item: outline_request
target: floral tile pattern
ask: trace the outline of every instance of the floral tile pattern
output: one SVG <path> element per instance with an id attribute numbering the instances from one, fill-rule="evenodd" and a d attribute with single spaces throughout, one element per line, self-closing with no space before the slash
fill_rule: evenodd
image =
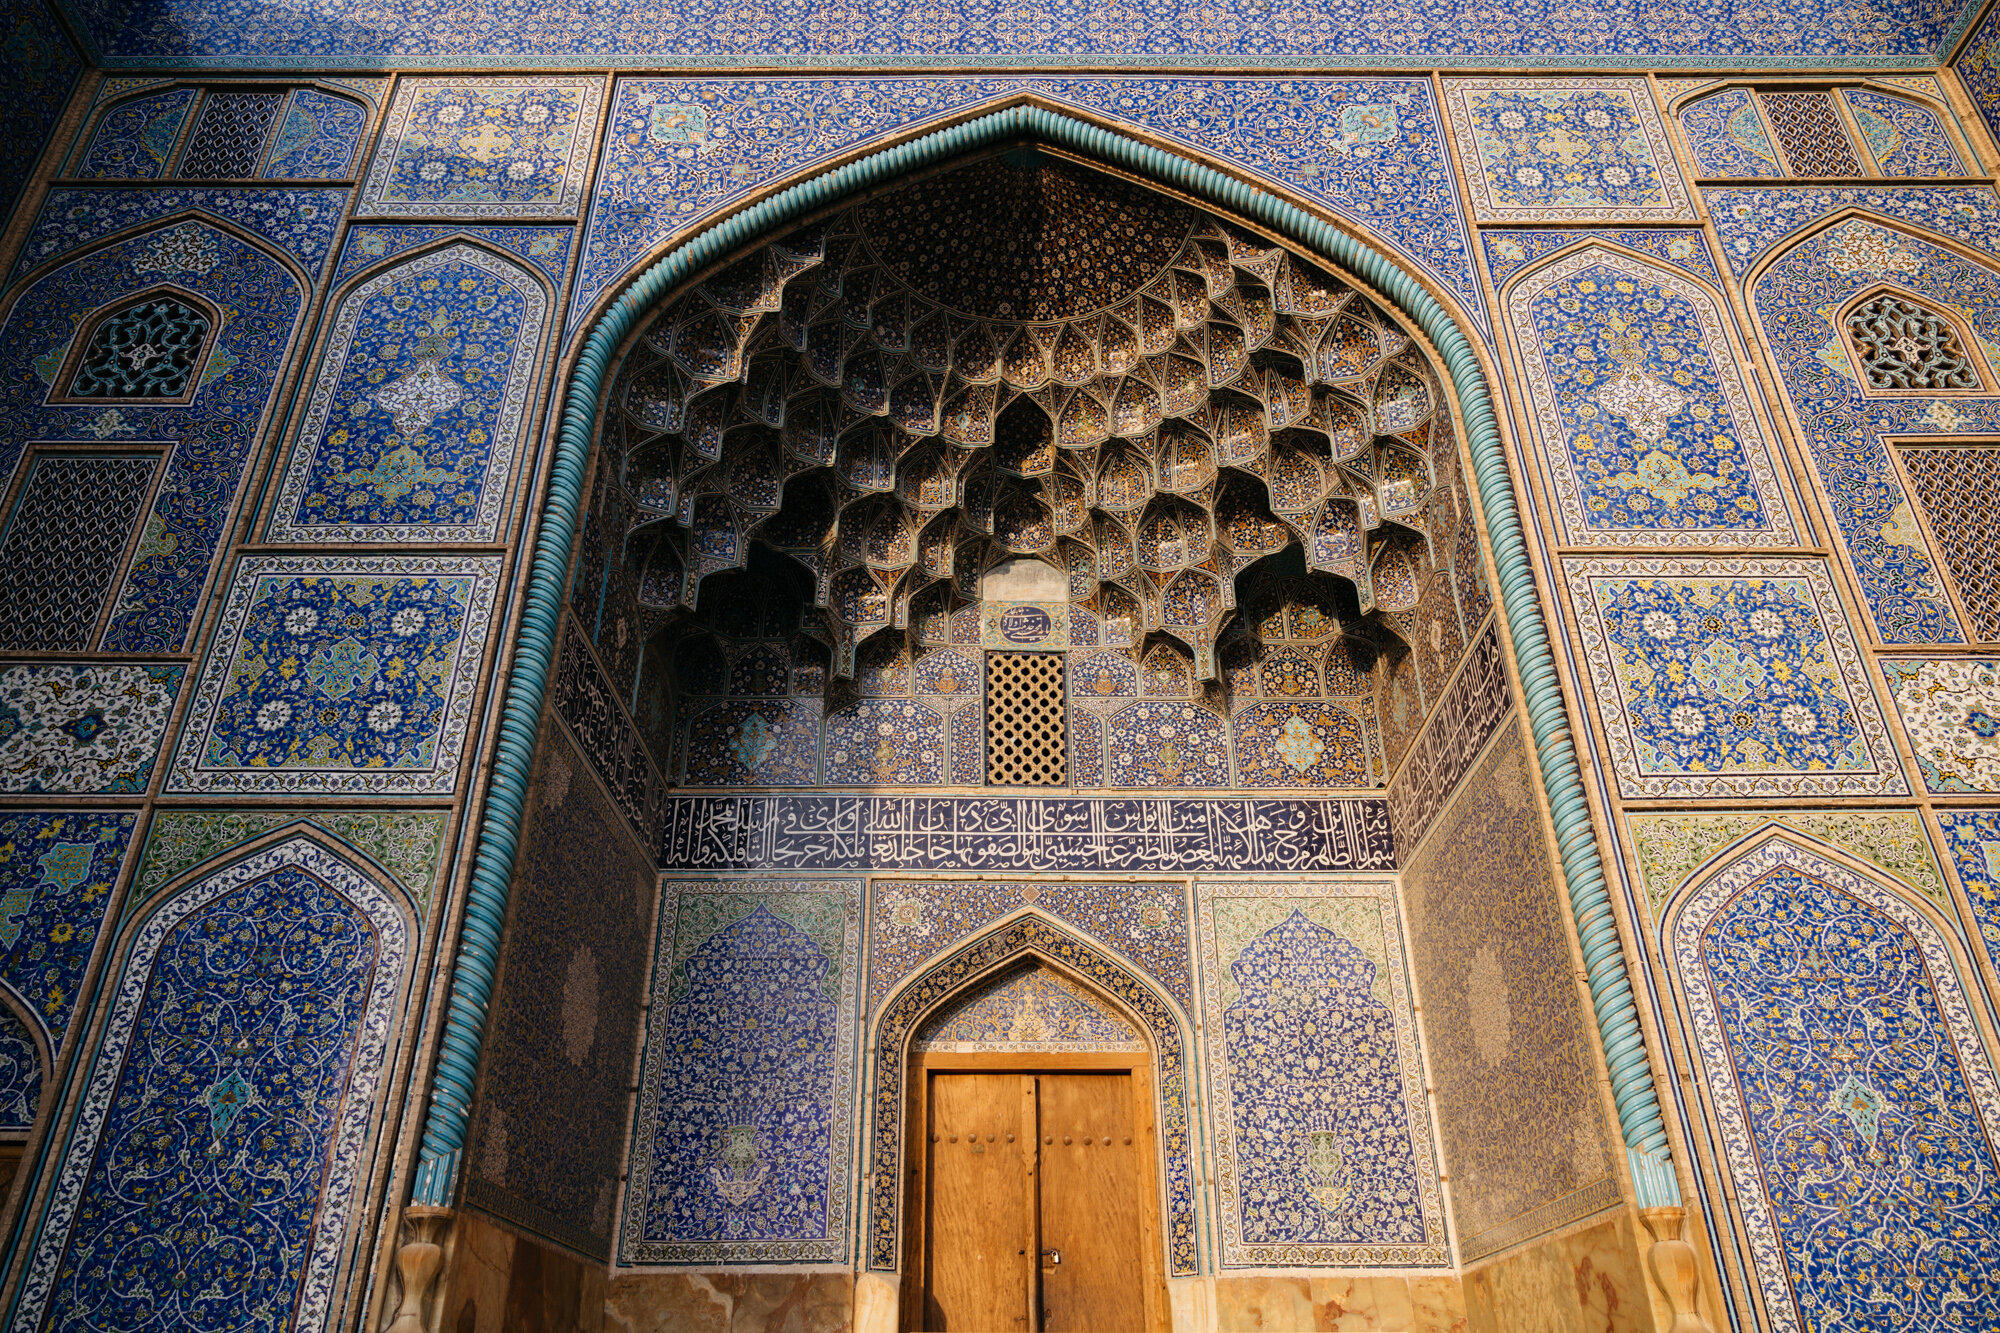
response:
<path id="1" fill-rule="evenodd" d="M 1820 840 L 1881 868 L 1947 912 L 1951 911 L 1942 871 L 1924 830 L 1921 816 L 1913 811 L 1874 811 L 1847 809 L 1791 810 L 1733 814 L 1628 814 L 1627 819 L 1653 920 L 1658 922 L 1669 901 L 1712 856 L 1764 826 L 1774 824 Z"/>
<path id="2" fill-rule="evenodd" d="M 500 569 L 498 556 L 310 557 L 246 556 L 236 569 L 169 780 L 172 790 L 187 792 L 447 793 L 456 788 L 477 673 L 482 662 Z"/>
<path id="3" fill-rule="evenodd" d="M 435 811 L 389 810 L 292 810 L 258 807 L 229 810 L 170 810 L 157 812 L 149 823 L 146 844 L 133 882 L 132 901 L 141 904 L 182 872 L 294 822 L 310 822 L 366 856 L 388 872 L 409 894 L 423 917 L 443 863 L 447 816 Z"/>
<path id="4" fill-rule="evenodd" d="M 1912 101 L 1866 89 L 1842 89 L 1842 97 L 1861 132 L 1862 138 L 1882 175 L 1893 177 L 1949 176 L 1967 173 L 1939 117 L 1930 109 Z"/>
<path id="5" fill-rule="evenodd" d="M 360 199 L 360 211 L 371 216 L 518 218 L 574 216 L 579 206 L 603 94 L 601 79 L 553 76 L 490 78 L 437 77 L 406 80 L 400 84 Z"/>
<path id="6" fill-rule="evenodd" d="M 1692 204 L 1646 81 L 1631 78 L 1445 79 L 1445 106 L 1466 176 L 1475 221 L 1524 222 L 1681 219 L 1690 216 Z"/>
<path id="7" fill-rule="evenodd" d="M 1685 105 L 1677 115 L 1700 175 L 1722 177 L 1781 177 L 1786 174 L 1751 89 L 1732 88 Z"/>
<path id="8" fill-rule="evenodd" d="M 19 1015 L 10 1007 L 0 1006 L 0 1132 L 24 1136 L 31 1131 L 41 1102 L 43 1083 L 41 1059 L 33 1037 Z"/>
<path id="9" fill-rule="evenodd" d="M 409 926 L 394 897 L 307 839 L 281 844 L 220 871 L 161 904 L 140 926 L 109 995 L 107 1024 L 83 1082 L 80 1112 L 57 1169 L 52 1198 L 26 1267 L 16 1315 L 25 1325 L 76 1328 L 100 1320 L 127 1330 L 161 1330 L 202 1321 L 218 1289 L 246 1316 L 312 1333 L 325 1328 L 366 1162 L 363 1151 L 409 953 Z M 184 1179 L 182 1189 L 130 1191 L 116 1181 Z M 229 1238 L 203 1246 L 177 1243 L 188 1233 Z M 238 1026 L 218 1040 L 218 1015 Z"/>
<path id="10" fill-rule="evenodd" d="M 155 179 L 163 174 L 182 127 L 199 91 L 193 88 L 181 87 L 132 99 L 105 113 L 98 123 L 89 146 L 71 174 L 82 179 Z"/>
<path id="11" fill-rule="evenodd" d="M 1951 65 L 1989 132 L 2000 136 L 2000 18 L 1990 8 L 1970 38 L 1959 50 Z"/>
<path id="12" fill-rule="evenodd" d="M 186 670 L 182 665 L 20 664 L 0 665 L 0 791 L 112 794 L 145 792 Z"/>
<path id="13" fill-rule="evenodd" d="M 27 271 L 116 233 L 153 221 L 186 213 L 201 214 L 250 231 L 297 260 L 309 275 L 316 275 L 329 253 L 350 191 L 343 187 L 171 186 L 150 189 L 110 186 L 64 186 L 51 189 L 21 250 L 11 280 L 19 280 Z"/>
<path id="14" fill-rule="evenodd" d="M 1705 188 L 1702 193 L 1723 244 L 1724 253 L 1732 271 L 1741 277 L 1777 245 L 1819 220 L 1847 209 L 1863 210 L 1882 218 L 1908 222 L 1991 255 L 2000 255 L 2000 195 L 1988 186 L 1885 186 L 1785 187 L 1732 186 Z"/>
<path id="15" fill-rule="evenodd" d="M 28 0 L 10 9 L 0 34 L 0 84 L 9 90 L 10 132 L 0 144 L 0 222 L 8 219 L 39 158 L 49 143 L 85 65 L 47 0 Z"/>
<path id="16" fill-rule="evenodd" d="M 1882 663 L 1893 702 L 1909 740 L 1927 791 L 1942 794 L 2000 792 L 2000 662 L 1993 659 L 1949 658 L 1941 659 L 1885 659 Z"/>
<path id="17" fill-rule="evenodd" d="M 1140 1034 L 1102 999 L 1052 969 L 1032 964 L 941 1005 L 912 1038 L 912 1052 L 1023 1052 L 1102 1051 L 1137 1052 L 1148 1049 Z"/>
<path id="18" fill-rule="evenodd" d="M 1982 1308 L 1999 1299 L 2000 1232 L 1989 1197 L 2000 1168 L 1991 1146 L 2000 1130 L 2000 1090 L 1948 946 L 1932 924 L 1899 894 L 1775 835 L 1716 872 L 1692 892 L 1671 923 L 1670 956 L 1694 1032 L 1694 1058 L 1707 1086 L 1763 1306 L 1763 1326 L 1785 1333 L 1820 1327 L 1946 1328 L 1959 1308 Z M 1874 1238 L 1897 1237 L 1896 1260 Z"/>
<path id="19" fill-rule="evenodd" d="M 1387 883 L 1300 884 L 1204 884 L 1197 899 L 1204 970 L 1209 1071 L 1224 1267 L 1391 1265 L 1447 1265 L 1450 1261 L 1394 887 Z"/>
<path id="20" fill-rule="evenodd" d="M 526 271 L 482 248 L 460 244 L 421 255 L 362 284 L 338 305 L 278 498 L 268 537 L 276 542 L 490 542 L 496 540 L 521 438 L 548 311 L 547 290 Z"/>
<path id="21" fill-rule="evenodd" d="M 427 248 L 461 236 L 524 258 L 557 285 L 564 279 L 575 231 L 568 226 L 475 227 L 440 225 L 359 225 L 349 228 L 331 284 L 336 290 L 359 273 L 412 249 Z"/>
<path id="22" fill-rule="evenodd" d="M 1778 559 L 1570 559 L 1562 567 L 1581 630 L 1588 671 L 1622 794 L 1711 798 L 1758 796 L 1904 794 L 1908 790 L 1826 568 L 1820 561 Z"/>
<path id="23" fill-rule="evenodd" d="M 52 1052 L 62 1052 L 79 1001 L 85 973 L 110 906 L 111 893 L 129 850 L 137 816 L 130 812 L 100 811 L 10 811 L 0 814 L 0 981 L 25 1004 Z"/>
<path id="24" fill-rule="evenodd" d="M 1722 288 L 1723 284 L 1702 231 L 1689 228 L 1567 228 L 1547 231 L 1525 230 L 1485 231 L 1482 236 L 1487 266 L 1496 287 L 1504 287 L 1509 278 L 1532 262 L 1572 245 L 1602 243 L 1639 251 Z"/>
<path id="25" fill-rule="evenodd" d="M 1769 446 L 1715 298 L 1680 275 L 1592 245 L 1541 267 L 1509 290 L 1506 319 L 1517 345 L 1564 540 L 1591 545 L 1791 545 L 1797 532 L 1777 479 Z"/>
<path id="26" fill-rule="evenodd" d="M 1939 810 L 1936 815 L 1947 851 L 1972 912 L 1981 945 L 1996 971 L 2000 974 L 2000 809 Z"/>

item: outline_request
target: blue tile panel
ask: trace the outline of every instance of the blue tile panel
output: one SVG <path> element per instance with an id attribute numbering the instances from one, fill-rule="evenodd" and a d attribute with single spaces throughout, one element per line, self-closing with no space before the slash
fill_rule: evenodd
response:
<path id="1" fill-rule="evenodd" d="M 1978 935 L 1978 942 L 1996 970 L 2000 970 L 2000 809 L 1961 809 L 1936 812 L 1948 854 L 1965 894 Z"/>
<path id="2" fill-rule="evenodd" d="M 636 1041 L 645 1003 L 656 880 L 642 846 L 620 829 L 620 816 L 558 724 L 549 722 L 536 748 L 538 768 L 529 788 L 467 1151 L 467 1203 L 519 1230 L 599 1260 L 609 1259 Z"/>
<path id="3" fill-rule="evenodd" d="M 1505 222 L 1667 219 L 1689 217 L 1692 206 L 1650 89 L 1642 78 L 1546 78 L 1542 79 L 1447 79 L 1444 83 L 1446 107 L 1467 180 L 1467 194 L 1477 221 Z"/>
<path id="4" fill-rule="evenodd" d="M 1685 105 L 1677 115 L 1700 175 L 1720 177 L 1783 177 L 1785 173 L 1753 93 L 1746 88 L 1731 88 Z"/>
<path id="5" fill-rule="evenodd" d="M 59 121 L 85 64 L 46 0 L 21 0 L 0 17 L 0 87 L 8 90 L 8 132 L 0 142 L 0 223 L 8 219 Z"/>
<path id="6" fill-rule="evenodd" d="M 1240 167 L 1369 229 L 1431 274 L 1479 323 L 1486 319 L 1436 107 L 1427 81 L 990 78 L 780 80 L 622 80 L 614 96 L 571 317 L 572 330 L 590 316 L 600 297 L 664 241 L 776 178 L 789 178 L 857 147 L 1012 96 L 1031 93 L 1205 153 L 1219 153 Z"/>
<path id="7" fill-rule="evenodd" d="M 1841 93 L 1882 176 L 1897 177 L 1947 176 L 1965 174 L 1964 166 L 1938 114 L 1916 102 L 1867 89 L 1846 89 Z"/>
<path id="8" fill-rule="evenodd" d="M 1757 559 L 1675 560 L 1570 558 L 1562 563 L 1581 631 L 1589 677 L 1604 724 L 1619 788 L 1624 795 L 1713 797 L 1904 794 L 1908 789 L 1824 562 L 1814 560 Z"/>
<path id="9" fill-rule="evenodd" d="M 190 219 L 117 241 L 46 273 L 21 294 L 0 334 L 0 382 L 9 386 L 0 397 L 0 471 L 12 472 L 25 442 L 76 441 L 169 445 L 166 469 L 102 639 L 105 651 L 133 653 L 170 652 L 182 649 L 243 473 L 278 378 L 304 297 L 303 283 L 280 260 L 216 227 Z M 128 398 L 115 405 L 43 405 L 89 315 L 114 301 L 169 283 L 212 302 L 219 324 L 185 406 L 147 406 Z"/>
<path id="10" fill-rule="evenodd" d="M 1684 276 L 1593 245 L 1535 270 L 1509 291 L 1505 317 L 1521 354 L 1522 371 L 1563 541 L 1601 546 L 1792 545 L 1798 536 L 1717 297 Z"/>
<path id="11" fill-rule="evenodd" d="M 308 88 L 294 90 L 277 126 L 263 174 L 274 179 L 337 179 L 352 175 L 368 111 L 359 102 Z"/>
<path id="12" fill-rule="evenodd" d="M 1692 1022 L 1696 1060 L 1711 1089 L 1725 1168 L 1741 1215 L 1766 1326 L 1775 1330 L 1949 1328 L 1969 1312 L 2000 1304 L 2000 1222 L 1991 1193 L 2000 1169 L 1991 1145 L 2000 1129 L 2000 1091 L 1946 941 L 1918 909 L 1889 888 L 1774 837 L 1737 859 L 1695 890 L 1672 925 L 1672 958 Z"/>
<path id="13" fill-rule="evenodd" d="M 1989 9 L 1973 35 L 1959 50 L 1952 66 L 1989 132 L 2000 137 L 2000 11 Z"/>
<path id="14" fill-rule="evenodd" d="M 455 788 L 498 583 L 500 559 L 474 556 L 346 557 L 250 556 L 238 563 L 169 778 L 172 790 L 188 792 L 448 793 Z"/>
<path id="15" fill-rule="evenodd" d="M 184 213 L 203 214 L 251 232 L 298 262 L 309 276 L 316 275 L 328 254 L 349 192 L 346 188 L 323 187 L 183 186 L 172 184 L 160 187 L 70 186 L 51 188 L 24 245 L 10 281 L 17 281 L 32 269 L 118 232 Z"/>
<path id="16" fill-rule="evenodd" d="M 790 881 L 670 884 L 674 899 L 663 912 L 629 1193 L 619 1255 L 627 1263 L 770 1263 L 841 1262 L 850 1254 L 850 1166 L 855 1088 L 861 881 Z"/>
<path id="17" fill-rule="evenodd" d="M 105 811 L 11 811 L 0 816 L 0 979 L 31 1014 L 52 1053 L 62 1050 L 114 886 L 129 848 L 136 818 L 131 812 Z"/>
<path id="18" fill-rule="evenodd" d="M 457 244 L 425 253 L 366 281 L 338 303 L 271 520 L 270 541 L 291 543 L 400 542 L 495 542 L 525 427 L 549 302 L 548 292 L 532 273 L 483 248 Z"/>
<path id="19" fill-rule="evenodd" d="M 350 228 L 334 273 L 333 287 L 337 290 L 357 274 L 407 251 L 431 246 L 462 236 L 527 260 L 548 277 L 552 284 L 560 284 L 564 278 L 574 230 L 568 226 L 464 227 L 449 225 L 361 225 Z"/>
<path id="20" fill-rule="evenodd" d="M 400 83 L 358 205 L 364 214 L 405 217 L 474 216 L 489 218 L 574 216 L 580 202 L 604 89 L 602 77 L 523 76 L 506 78 L 442 77 L 410 79 Z"/>
<path id="21" fill-rule="evenodd" d="M 25 793 L 139 794 L 146 791 L 186 669 L 180 664 L 148 665 L 123 663 L 13 663 L 0 668 L 0 792 Z"/>
<path id="22" fill-rule="evenodd" d="M 1787 187 L 1726 186 L 1703 189 L 1702 193 L 1732 271 L 1740 277 L 1780 243 L 1823 218 L 1850 208 L 1910 223 L 1991 255 L 2000 255 L 2000 193 L 1987 186 Z"/>
<path id="23" fill-rule="evenodd" d="M 1394 892 L 1388 884 L 1342 886 L 1204 885 L 1200 905 L 1205 965 L 1213 971 L 1206 997 L 1223 1267 L 1312 1267 L 1358 1265 L 1448 1265 L 1450 1258 Z"/>
<path id="24" fill-rule="evenodd" d="M 553 0 L 500 14 L 472 13 L 439 0 L 418 0 L 390 11 L 356 0 L 279 10 L 245 0 L 145 0 L 130 10 L 107 13 L 91 28 L 111 61 L 151 67 L 168 60 L 197 66 L 371 64 L 515 66 L 542 63 L 646 65 L 1089 65 L 1422 65 L 1438 61 L 1509 68 L 1575 64 L 1860 67 L 1926 64 L 1966 20 L 1967 5 L 1807 0 L 1797 6 L 1723 9 L 1683 3 L 1640 9 L 1596 0 L 1557 9 L 1482 6 L 1462 0 L 1368 10 L 1285 4 L 1179 2 L 1089 10 L 1050 4 L 925 6 L 903 0 L 788 8 L 774 4 L 732 5 L 706 0 L 675 8 Z"/>
<path id="25" fill-rule="evenodd" d="M 1902 722 L 1926 790 L 1937 794 L 2000 793 L 2000 662 L 1990 658 L 1883 659 L 1882 664 L 1893 705 Z"/>
<path id="26" fill-rule="evenodd" d="M 1879 638 L 1888 643 L 1956 643 L 1964 640 L 1962 629 L 1882 437 L 1988 434 L 2000 427 L 2000 404 L 1987 397 L 1872 397 L 1864 394 L 1834 315 L 1852 298 L 1886 283 L 1964 317 L 1985 344 L 2000 339 L 2000 271 L 1916 236 L 1856 217 L 1819 232 L 1781 254 L 1756 282 L 1751 293 L 1775 364 Z M 1985 203 L 2000 209 L 2000 199 L 1985 191 Z"/>
<path id="27" fill-rule="evenodd" d="M 106 1003 L 107 1019 L 14 1312 L 22 1326 L 76 1333 L 99 1327 L 153 1333 L 211 1323 L 220 1305 L 238 1320 L 303 1331 L 324 1328 L 365 1168 L 363 1151 L 407 957 L 408 927 L 391 895 L 303 838 L 257 854 L 164 901 L 140 926 Z"/>
<path id="28" fill-rule="evenodd" d="M 1575 228 L 1557 231 L 1511 230 L 1482 232 L 1486 262 L 1496 288 L 1504 287 L 1509 279 L 1527 265 L 1568 246 L 1601 242 L 1641 252 L 1720 287 L 1722 283 L 1703 232 L 1692 229 L 1666 228 L 1628 229 Z"/>
<path id="29" fill-rule="evenodd" d="M 952 866 L 965 870 L 1300 871 L 1393 869 L 1395 863 L 1384 802 L 1372 799 L 1337 800 L 976 798 L 803 795 L 670 798 L 667 803 L 660 864 L 669 869 L 888 870 Z"/>
<path id="30" fill-rule="evenodd" d="M 981 1052 L 1136 1052 L 1148 1049 L 1138 1032 L 1106 1002 L 1049 968 L 1031 965 L 944 1004 L 925 1021 L 912 1040 L 912 1051 Z"/>
<path id="31" fill-rule="evenodd" d="M 27 1027 L 11 1007 L 0 1006 L 0 1133 L 24 1135 L 32 1129 L 41 1098 L 43 1083 L 41 1062 L 37 1047 Z"/>
<path id="32" fill-rule="evenodd" d="M 199 91 L 184 87 L 139 96 L 114 106 L 100 117 L 82 161 L 69 173 L 83 179 L 153 180 L 163 175 Z"/>

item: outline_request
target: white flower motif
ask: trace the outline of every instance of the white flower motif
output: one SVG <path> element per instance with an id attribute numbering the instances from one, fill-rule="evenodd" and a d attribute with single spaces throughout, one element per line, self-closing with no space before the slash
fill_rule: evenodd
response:
<path id="1" fill-rule="evenodd" d="M 1672 615 L 1660 610 L 1653 610 L 1645 613 L 1641 623 L 1645 632 L 1655 639 L 1666 641 L 1674 638 L 1678 630 L 1678 622 Z"/>
<path id="2" fill-rule="evenodd" d="M 440 124 L 454 124 L 464 117 L 466 110 L 465 105 L 454 103 L 445 106 L 438 111 L 436 118 Z"/>
<path id="3" fill-rule="evenodd" d="M 522 121 L 529 124 L 540 124 L 546 122 L 550 116 L 550 111 L 546 105 L 538 104 L 532 104 L 523 109 L 521 116 Z"/>
<path id="4" fill-rule="evenodd" d="M 1516 182 L 1525 187 L 1533 188 L 1542 184 L 1544 178 L 1542 173 L 1539 169 L 1529 166 L 1522 166 L 1515 171 Z"/>
<path id="5" fill-rule="evenodd" d="M 427 182 L 434 182 L 440 180 L 446 172 L 445 164 L 440 161 L 432 161 L 425 164 L 419 171 L 420 178 Z"/>
<path id="6" fill-rule="evenodd" d="M 284 623 L 287 632 L 296 635 L 308 634 L 318 627 L 319 617 L 317 610 L 309 606 L 296 606 L 286 613 Z"/>
<path id="7" fill-rule="evenodd" d="M 1592 107 L 1585 111 L 1583 119 L 1586 125 L 1595 129 L 1602 129 L 1609 128 L 1612 122 L 1609 114 L 1600 107 Z"/>
<path id="8" fill-rule="evenodd" d="M 261 706 L 256 715 L 255 722 L 258 729 L 267 733 L 278 731 L 288 723 L 293 711 L 291 704 L 281 700 L 273 700 Z"/>
<path id="9" fill-rule="evenodd" d="M 371 706 L 366 716 L 367 726 L 376 733 L 387 733 L 395 729 L 402 721 L 403 711 L 400 705 L 392 700 L 382 700 Z"/>
<path id="10" fill-rule="evenodd" d="M 1811 710 L 1800 704 L 1792 703 L 1784 706 L 1780 713 L 1780 722 L 1789 731 L 1796 735 L 1803 736 L 1810 735 L 1818 729 L 1819 719 Z"/>
<path id="11" fill-rule="evenodd" d="M 1604 169 L 1601 174 L 1604 181 L 1611 185 L 1620 187 L 1629 185 L 1633 178 L 1631 172 L 1622 167 L 1616 166 L 1611 166 Z"/>
<path id="12" fill-rule="evenodd" d="M 506 171 L 510 179 L 518 181 L 527 179 L 535 174 L 536 169 L 533 163 L 524 159 L 511 162 Z"/>
<path id="13" fill-rule="evenodd" d="M 1517 131 L 1526 127 L 1527 121 L 1525 116 L 1519 111 L 1510 109 L 1500 113 L 1497 120 L 1501 127 L 1508 130 Z"/>
<path id="14" fill-rule="evenodd" d="M 425 619 L 423 612 L 416 607 L 406 607 L 395 613 L 391 621 L 391 631 L 398 636 L 407 638 L 416 634 L 424 627 Z"/>
<path id="15" fill-rule="evenodd" d="M 1683 704 L 1671 709 L 1670 721 L 1675 730 L 1684 736 L 1691 738 L 1698 736 L 1706 729 L 1706 718 L 1699 708 L 1689 704 Z"/>
<path id="16" fill-rule="evenodd" d="M 1779 638 L 1784 632 L 1784 622 L 1782 616 L 1768 608 L 1761 608 L 1751 613 L 1749 620 L 1749 625 L 1753 632 L 1763 638 L 1770 639 Z"/>

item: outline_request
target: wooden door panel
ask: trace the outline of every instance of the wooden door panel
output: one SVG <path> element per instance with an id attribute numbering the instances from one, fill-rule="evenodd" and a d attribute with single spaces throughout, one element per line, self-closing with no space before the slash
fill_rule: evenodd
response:
<path id="1" fill-rule="evenodd" d="M 1147 1328 L 1140 1213 L 1140 1160 L 1129 1074 L 1064 1074 L 1039 1076 L 1041 1266 L 1043 1329 L 1050 1333 L 1116 1333 Z M 1060 1253 L 1060 1263 L 1049 1262 L 1048 1251 Z"/>
<path id="2" fill-rule="evenodd" d="M 1033 1081 L 1017 1074 L 933 1073 L 929 1081 L 924 1249 L 925 1294 L 921 1329 L 938 1333 L 986 1333 L 1028 1329 L 1032 1279 L 1032 1153 L 1023 1130 L 1023 1111 L 1033 1112 Z"/>

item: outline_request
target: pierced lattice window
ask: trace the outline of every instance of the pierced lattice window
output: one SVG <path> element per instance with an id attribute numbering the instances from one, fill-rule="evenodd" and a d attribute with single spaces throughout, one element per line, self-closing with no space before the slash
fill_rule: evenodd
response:
<path id="1" fill-rule="evenodd" d="M 262 159 L 264 147 L 286 95 L 278 92 L 211 93 L 206 99 L 179 171 L 181 177 L 193 179 L 236 179 L 256 177 Z"/>
<path id="2" fill-rule="evenodd" d="M 994 785 L 1021 786 L 1058 786 L 1067 784 L 1064 656 L 1059 653 L 993 653 L 987 654 L 986 731 L 987 783 Z"/>
<path id="3" fill-rule="evenodd" d="M 1858 367 L 1865 384 L 1872 389 L 1891 392 L 1978 390 L 1982 384 L 1951 323 L 1939 314 L 1901 296 L 1887 292 L 1863 302 L 1848 315 L 1847 328 L 1857 354 Z"/>
<path id="4" fill-rule="evenodd" d="M 207 313 L 193 305 L 165 295 L 136 302 L 104 318 L 92 331 L 63 396 L 71 399 L 112 400 L 176 400 L 186 397 L 212 326 Z"/>
<path id="5" fill-rule="evenodd" d="M 8 595 L 0 600 L 0 649 L 35 651 L 87 651 L 149 494 L 159 459 L 155 456 L 85 456 L 50 454 L 35 458 L 0 542 L 0 570 L 6 570 Z"/>
<path id="6" fill-rule="evenodd" d="M 1864 174 L 1846 129 L 1828 93 L 1816 91 L 1763 94 L 1764 107 L 1796 177 L 1852 177 Z"/>

